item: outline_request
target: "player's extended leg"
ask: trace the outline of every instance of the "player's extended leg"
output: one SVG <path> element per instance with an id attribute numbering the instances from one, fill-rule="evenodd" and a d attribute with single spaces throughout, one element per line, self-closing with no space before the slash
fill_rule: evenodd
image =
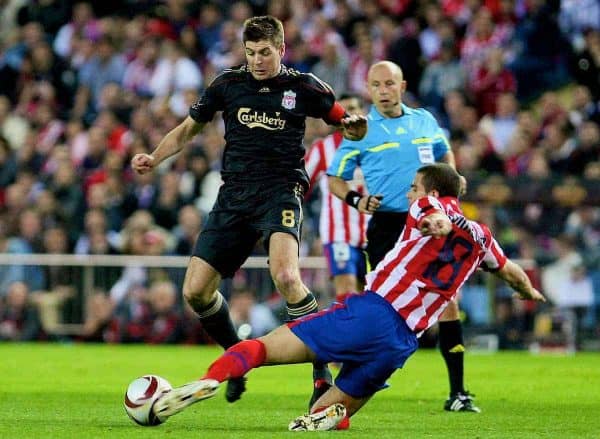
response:
<path id="1" fill-rule="evenodd" d="M 201 258 L 193 256 L 190 260 L 186 273 L 183 286 L 183 294 L 185 299 L 199 317 L 205 330 L 218 344 L 227 349 L 240 341 L 230 317 L 227 302 L 218 290 L 221 279 L 221 275 L 209 264 Z M 245 380 L 242 378 L 228 382 L 227 401 L 232 402 L 238 399 L 245 389 Z"/>
<path id="2" fill-rule="evenodd" d="M 463 411 L 480 412 L 480 409 L 473 404 L 472 396 L 464 389 L 464 348 L 458 304 L 454 299 L 449 304 L 440 317 L 439 322 L 439 342 L 441 352 L 447 367 L 450 385 L 450 394 L 444 405 L 444 409 L 448 411 Z"/>
<path id="3" fill-rule="evenodd" d="M 315 298 L 302 281 L 300 275 L 298 256 L 298 242 L 293 235 L 281 232 L 276 232 L 271 235 L 269 243 L 269 264 L 272 277 L 276 287 L 286 300 L 288 315 L 292 321 L 318 311 L 318 305 Z M 313 402 L 331 386 L 332 376 L 326 364 L 313 363 L 313 393 L 308 406 L 312 406 Z"/>
<path id="4" fill-rule="evenodd" d="M 214 396 L 220 383 L 226 380 L 243 378 L 252 369 L 267 364 L 285 364 L 309 362 L 314 360 L 315 354 L 285 325 L 276 329 L 267 335 L 259 339 L 242 341 L 231 347 L 211 364 L 206 374 L 200 379 L 176 388 L 162 396 L 155 404 L 154 410 L 158 417 L 163 420 L 180 412 L 191 404 Z"/>

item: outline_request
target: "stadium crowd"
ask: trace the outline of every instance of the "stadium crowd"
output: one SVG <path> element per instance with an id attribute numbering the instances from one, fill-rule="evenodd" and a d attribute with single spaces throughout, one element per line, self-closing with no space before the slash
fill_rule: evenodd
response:
<path id="1" fill-rule="evenodd" d="M 558 310 L 572 310 L 581 330 L 597 337 L 600 331 L 600 13 L 600 4 L 594 0 L 344 0 L 134 1 L 76 2 L 65 0 L 1 0 L 0 31 L 0 253 L 189 255 L 220 185 L 220 158 L 224 144 L 221 120 L 212 121 L 182 155 L 161 165 L 159 173 L 138 175 L 128 165 L 133 154 L 149 151 L 188 114 L 189 107 L 222 69 L 246 62 L 238 34 L 246 17 L 268 13 L 284 21 L 286 36 L 285 64 L 302 72 L 313 72 L 331 85 L 338 95 L 352 93 L 367 99 L 366 76 L 369 65 L 386 58 L 402 66 L 407 85 L 406 104 L 428 108 L 448 133 L 459 171 L 470 181 L 464 205 L 465 213 L 490 225 L 511 258 L 534 260 L 541 269 L 530 273 Z M 77 323 L 87 316 L 75 338 L 82 340 L 120 342 L 206 342 L 198 322 L 180 300 L 181 271 L 137 268 L 97 268 L 95 291 L 86 293 L 87 302 L 82 305 L 81 276 L 73 267 L 0 266 L 0 339 L 27 340 L 52 338 L 57 322 Z M 233 280 L 232 312 L 240 326 L 255 318 L 253 337 L 271 328 L 274 310 L 260 303 L 272 294 L 271 280 L 242 271 Z M 507 290 L 496 291 L 494 323 L 504 347 L 524 347 L 515 330 L 534 329 L 535 310 L 513 302 Z M 316 194 L 307 200 L 302 255 L 319 255 Z M 306 282 L 326 300 L 331 289 L 324 274 L 305 272 Z M 311 120 L 306 129 L 305 146 L 330 132 L 324 124 Z"/>

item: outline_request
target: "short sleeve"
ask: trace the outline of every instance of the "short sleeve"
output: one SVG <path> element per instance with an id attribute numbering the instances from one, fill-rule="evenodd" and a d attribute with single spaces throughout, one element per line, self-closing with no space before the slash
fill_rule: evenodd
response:
<path id="1" fill-rule="evenodd" d="M 328 119 L 328 115 L 335 103 L 335 96 L 331 87 L 326 83 L 311 73 L 309 73 L 304 75 L 304 87 L 307 94 L 306 99 L 307 97 L 306 107 L 308 116 L 322 119 L 329 123 L 332 122 Z"/>
<path id="2" fill-rule="evenodd" d="M 344 139 L 334 155 L 331 163 L 327 170 L 327 175 L 339 177 L 346 181 L 353 180 L 355 168 L 359 165 L 360 154 L 361 150 L 356 146 L 360 143 Z"/>
<path id="3" fill-rule="evenodd" d="M 488 228 L 482 225 L 482 227 L 485 227 L 485 232 L 486 236 L 489 240 L 490 244 L 487 248 L 480 266 L 484 271 L 495 272 L 503 268 L 506 263 L 507 258 L 499 244 L 492 235 Z"/>
<path id="4" fill-rule="evenodd" d="M 433 143 L 433 152 L 435 161 L 439 161 L 452 149 L 443 130 L 438 123 L 432 114 L 426 110 L 422 110 L 425 116 L 429 122 L 429 130 Z"/>
<path id="5" fill-rule="evenodd" d="M 227 82 L 221 77 L 217 77 L 207 88 L 200 99 L 190 107 L 189 116 L 199 123 L 205 123 L 212 120 L 216 112 L 224 110 L 224 90 Z"/>

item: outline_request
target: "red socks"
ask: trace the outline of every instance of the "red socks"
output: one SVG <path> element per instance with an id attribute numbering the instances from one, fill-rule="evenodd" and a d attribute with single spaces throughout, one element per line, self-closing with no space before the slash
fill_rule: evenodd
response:
<path id="1" fill-rule="evenodd" d="M 231 378 L 238 378 L 243 376 L 250 370 L 260 366 L 264 363 L 266 356 L 266 350 L 264 344 L 258 340 L 245 340 L 231 347 L 209 367 L 208 372 L 201 378 L 212 379 L 222 382 Z"/>

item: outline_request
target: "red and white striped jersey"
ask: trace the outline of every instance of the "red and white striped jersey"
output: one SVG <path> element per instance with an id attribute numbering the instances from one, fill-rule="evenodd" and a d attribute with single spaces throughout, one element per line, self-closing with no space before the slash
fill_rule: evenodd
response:
<path id="1" fill-rule="evenodd" d="M 366 289 L 374 292 L 385 298 L 401 316 L 412 330 L 419 335 L 437 321 L 439 316 L 464 283 L 478 267 L 491 271 L 500 270 L 508 260 L 486 225 L 465 219 L 456 199 L 449 197 L 439 199 L 432 197 L 422 197 L 411 204 L 403 233 L 395 246 L 366 278 Z M 450 234 L 442 238 L 423 236 L 418 229 L 419 222 L 425 217 L 435 212 L 445 212 L 454 225 Z"/>
<path id="2" fill-rule="evenodd" d="M 307 172 L 310 180 L 310 185 L 312 189 L 318 180 L 321 193 L 321 208 L 319 228 L 319 233 L 323 244 L 334 242 L 344 242 L 355 247 L 362 248 L 366 243 L 366 230 L 370 216 L 358 212 L 358 210 L 350 206 L 329 191 L 326 173 L 335 153 L 342 141 L 343 137 L 341 133 L 337 131 L 323 139 L 315 141 L 308 151 L 305 159 Z M 349 183 L 352 189 L 362 193 L 367 193 L 362 183 L 362 175 L 358 170 L 354 179 Z"/>

